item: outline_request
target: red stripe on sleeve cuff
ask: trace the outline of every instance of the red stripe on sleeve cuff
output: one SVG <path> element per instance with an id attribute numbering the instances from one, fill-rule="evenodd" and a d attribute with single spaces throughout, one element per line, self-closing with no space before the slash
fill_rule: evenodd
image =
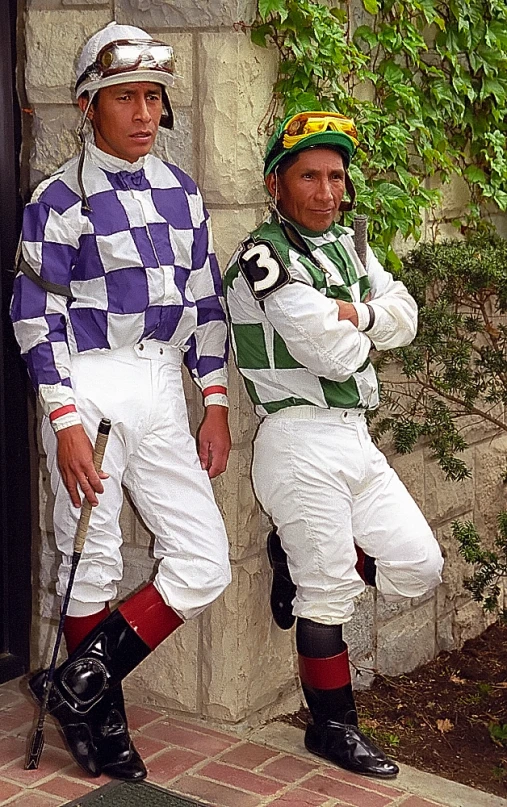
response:
<path id="1" fill-rule="evenodd" d="M 211 386 L 203 390 L 202 395 L 206 397 L 212 394 L 220 394 L 227 395 L 227 388 L 223 386 L 215 385 L 217 386 Z"/>
<path id="2" fill-rule="evenodd" d="M 67 405 L 59 408 L 50 413 L 49 417 L 51 422 L 58 418 L 71 412 L 76 412 L 76 406 L 71 404 L 72 405 Z"/>

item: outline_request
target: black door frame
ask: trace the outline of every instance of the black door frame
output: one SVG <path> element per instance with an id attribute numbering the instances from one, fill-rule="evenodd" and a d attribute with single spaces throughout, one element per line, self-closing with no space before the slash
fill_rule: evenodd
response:
<path id="1" fill-rule="evenodd" d="M 31 613 L 31 511 L 29 450 L 27 416 L 28 405 L 26 372 L 19 355 L 8 313 L 13 281 L 13 268 L 21 215 L 21 200 L 19 190 L 19 160 L 21 140 L 20 114 L 15 85 L 17 0 L 2 0 L 0 11 L 0 297 L 1 324 L 2 328 L 0 340 L 0 619 L 0 683 L 27 672 L 29 665 L 29 648 Z"/>

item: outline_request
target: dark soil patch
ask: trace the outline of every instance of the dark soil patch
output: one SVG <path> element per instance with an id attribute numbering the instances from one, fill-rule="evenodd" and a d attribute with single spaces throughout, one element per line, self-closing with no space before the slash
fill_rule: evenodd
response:
<path id="1" fill-rule="evenodd" d="M 405 675 L 398 677 L 377 676 L 370 690 L 355 692 L 361 727 L 393 758 L 414 767 L 507 798 L 507 626 L 496 624 L 487 629 L 481 636 L 466 642 L 461 651 L 443 652 L 434 660 Z M 309 713 L 303 708 L 299 713 L 283 718 L 294 725 L 305 725 Z"/>

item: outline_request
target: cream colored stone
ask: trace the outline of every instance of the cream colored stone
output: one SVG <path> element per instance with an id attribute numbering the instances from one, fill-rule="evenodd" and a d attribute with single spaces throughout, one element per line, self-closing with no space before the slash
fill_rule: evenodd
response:
<path id="1" fill-rule="evenodd" d="M 49 176 L 65 162 L 78 152 L 78 139 L 76 133 L 76 129 L 79 123 L 79 114 L 76 106 L 58 106 L 50 105 L 37 108 L 34 117 L 33 130 L 34 140 L 31 163 L 32 170 L 38 172 L 44 177 Z"/>
<path id="2" fill-rule="evenodd" d="M 33 626 L 32 632 L 31 651 L 31 668 L 36 669 L 45 668 L 49 666 L 52 656 L 57 633 L 58 624 L 56 620 L 51 622 L 45 619 Z M 58 654 L 57 663 L 62 663 L 67 656 L 64 643 L 62 643 Z"/>
<path id="3" fill-rule="evenodd" d="M 188 33 L 178 33 L 174 32 L 168 33 L 155 32 L 151 32 L 153 37 L 159 40 L 163 41 L 172 46 L 175 57 L 175 85 L 167 91 L 172 105 L 186 107 L 192 105 L 193 93 L 193 35 Z"/>
<path id="4" fill-rule="evenodd" d="M 110 0 L 25 0 L 27 8 L 31 10 L 60 10 L 75 6 L 88 6 L 88 8 L 83 10 L 88 12 L 93 8 L 98 8 L 108 6 L 110 5 Z"/>
<path id="5" fill-rule="evenodd" d="M 231 548 L 231 555 L 234 556 L 235 552 L 232 548 L 236 545 L 238 518 L 237 508 L 239 461 L 238 450 L 233 448 L 230 453 L 227 466 L 227 470 L 217 478 L 213 480 L 213 492 L 224 521 Z"/>
<path id="6" fill-rule="evenodd" d="M 251 447 L 241 449 L 232 449 L 229 459 L 227 471 L 214 481 L 214 493 L 223 516 L 230 544 L 230 555 L 232 560 L 239 560 L 258 552 L 261 545 L 263 546 L 266 534 L 261 527 L 260 508 L 255 498 L 250 479 L 251 453 Z"/>
<path id="7" fill-rule="evenodd" d="M 475 447 L 476 484 L 475 491 L 475 523 L 482 537 L 487 541 L 492 541 L 497 531 L 497 517 L 499 512 L 506 508 L 506 487 L 503 477 L 505 473 L 507 450 L 507 435 L 503 434 L 495 438 Z"/>
<path id="8" fill-rule="evenodd" d="M 63 0 L 25 0 L 25 5 L 26 9 L 33 10 L 63 10 Z"/>
<path id="9" fill-rule="evenodd" d="M 371 651 L 363 655 L 358 655 L 350 656 L 351 682 L 354 690 L 364 690 L 370 688 L 377 673 L 376 666 L 376 652 L 373 648 Z"/>
<path id="10" fill-rule="evenodd" d="M 487 614 L 477 602 L 470 601 L 456 613 L 454 628 L 454 647 L 460 647 L 469 639 L 477 636 L 496 620 L 497 616 L 494 614 Z"/>
<path id="11" fill-rule="evenodd" d="M 481 416 L 472 415 L 460 418 L 459 425 L 461 435 L 469 445 L 478 442 L 482 442 L 487 438 L 491 438 L 500 434 L 498 425 L 487 420 Z M 498 404 L 493 407 L 485 403 L 483 409 L 492 417 L 501 422 L 505 422 L 505 408 L 503 404 Z"/>
<path id="12" fill-rule="evenodd" d="M 378 594 L 376 598 L 375 610 L 376 612 L 376 622 L 377 626 L 383 625 L 395 620 L 412 609 L 412 601 L 410 598 L 404 599 L 398 602 L 386 602 L 382 595 Z"/>
<path id="13" fill-rule="evenodd" d="M 210 209 L 214 244 L 219 264 L 223 272 L 241 240 L 242 240 L 255 228 L 262 218 L 264 207 L 256 208 L 245 207 L 238 209 Z"/>
<path id="14" fill-rule="evenodd" d="M 109 5 L 109 0 L 61 0 L 64 7 L 68 6 L 87 5 L 96 7 L 107 6 Z"/>
<path id="15" fill-rule="evenodd" d="M 116 0 L 115 4 L 116 18 L 118 22 L 151 29 L 164 28 L 182 28 L 226 26 L 229 28 L 238 21 L 252 22 L 255 17 L 256 11 L 256 3 L 252 0 L 150 0 L 149 0 Z"/>
<path id="16" fill-rule="evenodd" d="M 119 524 L 124 543 L 128 543 L 134 540 L 135 530 L 135 515 L 130 500 L 126 495 L 125 495 L 120 513 Z"/>
<path id="17" fill-rule="evenodd" d="M 199 670 L 199 636 L 201 628 L 200 618 L 187 622 L 169 637 L 128 676 L 125 682 L 126 690 L 132 692 L 132 696 L 146 704 L 154 704 L 193 714 L 200 714 L 200 705 L 198 683 L 200 675 Z"/>
<path id="18" fill-rule="evenodd" d="M 89 37 L 111 21 L 111 15 L 108 9 L 89 9 L 84 14 L 82 10 L 48 10 L 29 10 L 26 17 L 26 38 L 27 58 L 25 78 L 27 96 L 30 104 L 46 103 L 67 104 L 73 99 L 73 88 L 76 80 L 75 67 L 78 54 Z"/>
<path id="19" fill-rule="evenodd" d="M 122 546 L 122 553 L 124 570 L 122 579 L 118 585 L 117 599 L 122 600 L 127 598 L 135 591 L 141 587 L 148 581 L 154 577 L 158 563 L 153 557 L 152 552 L 146 547 L 141 547 L 126 543 Z"/>
<path id="20" fill-rule="evenodd" d="M 425 512 L 424 462 L 424 451 L 421 449 L 406 455 L 401 455 L 397 454 L 390 457 L 390 463 L 397 473 L 423 512 Z"/>
<path id="21" fill-rule="evenodd" d="M 464 580 L 473 573 L 473 567 L 465 561 L 459 552 L 459 544 L 452 534 L 452 524 L 449 523 L 446 527 L 439 530 L 437 534 L 444 558 L 444 566 L 442 576 L 443 582 L 439 592 L 438 612 L 443 609 L 447 611 L 451 608 L 455 609 L 460 607 L 470 600 L 470 594 L 464 587 Z M 461 515 L 459 521 L 473 521 L 473 514 L 469 512 Z"/>
<path id="22" fill-rule="evenodd" d="M 175 119 L 174 130 L 160 128 L 153 148 L 152 153 L 165 161 L 176 165 L 191 176 L 195 176 L 195 169 L 193 147 L 193 139 L 192 118 L 190 109 L 174 108 Z"/>
<path id="23" fill-rule="evenodd" d="M 448 614 L 436 620 L 436 649 L 437 653 L 444 651 L 448 652 L 455 648 L 454 633 L 454 614 Z"/>
<path id="24" fill-rule="evenodd" d="M 274 51 L 257 48 L 243 33 L 227 33 L 200 34 L 199 82 L 202 96 L 200 125 L 203 133 L 204 145 L 199 181 L 208 204 L 237 203 L 242 204 L 263 202 L 265 198 L 262 177 L 262 157 L 266 138 L 258 134 L 258 127 L 268 107 L 276 74 L 276 55 Z"/>
<path id="25" fill-rule="evenodd" d="M 460 453 L 460 457 L 472 471 L 472 477 L 459 481 L 447 481 L 437 462 L 427 457 L 425 465 L 425 515 L 432 524 L 436 522 L 460 516 L 464 512 L 469 509 L 474 493 L 474 482 L 476 478 L 474 461 L 475 457 L 473 448 Z"/>
<path id="26" fill-rule="evenodd" d="M 389 675 L 396 675 L 411 671 L 419 665 L 433 658 L 435 654 L 435 603 L 427 602 L 419 608 L 415 608 L 399 618 L 379 627 L 377 641 L 377 673 Z"/>
<path id="27" fill-rule="evenodd" d="M 291 632 L 280 631 L 272 620 L 269 608 L 269 578 L 265 562 L 254 556 L 233 568 L 233 581 L 224 594 L 203 617 L 203 691 L 206 695 L 207 704 L 203 705 L 203 713 L 214 720 L 237 721 L 274 703 L 296 688 Z"/>
<path id="28" fill-rule="evenodd" d="M 375 638 L 376 629 L 375 620 L 375 603 L 376 591 L 371 587 L 367 587 L 364 592 L 355 602 L 355 610 L 351 621 L 345 624 L 343 632 L 344 638 L 348 646 L 350 658 L 354 664 L 357 660 L 371 655 L 375 648 L 376 641 Z"/>
<path id="29" fill-rule="evenodd" d="M 149 548 L 153 546 L 154 536 L 148 529 L 140 516 L 133 506 L 134 505 L 130 505 L 133 521 L 133 540 L 137 546 L 144 547 L 146 552 L 148 552 Z"/>
<path id="30" fill-rule="evenodd" d="M 448 218 L 459 217 L 470 201 L 470 192 L 467 183 L 460 177 L 453 175 L 448 183 L 442 184 L 438 182 L 437 176 L 430 178 L 429 186 L 434 188 L 438 187 L 441 192 L 441 202 L 435 209 L 432 216 L 433 222 Z M 457 228 L 452 228 L 453 235 L 452 237 L 456 238 L 458 234 Z"/>
<path id="31" fill-rule="evenodd" d="M 251 447 L 239 450 L 238 481 L 238 546 L 243 546 L 247 547 L 252 545 L 251 537 L 256 539 L 255 546 L 264 548 L 265 535 L 260 535 L 260 507 L 254 494 L 251 479 L 251 470 L 252 452 Z"/>
<path id="32" fill-rule="evenodd" d="M 56 593 L 56 584 L 58 569 L 60 561 L 60 554 L 52 547 L 48 548 L 42 547 L 38 559 L 39 563 L 38 570 L 39 588 L 37 594 L 37 606 L 41 617 L 59 620 L 60 600 Z"/>

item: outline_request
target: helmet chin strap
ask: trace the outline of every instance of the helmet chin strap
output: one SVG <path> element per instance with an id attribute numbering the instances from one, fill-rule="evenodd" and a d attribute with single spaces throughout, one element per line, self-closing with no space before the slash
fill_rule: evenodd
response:
<path id="1" fill-rule="evenodd" d="M 88 115 L 95 93 L 89 93 L 89 97 L 85 108 L 83 112 L 77 132 L 80 142 L 80 150 L 77 175 L 78 183 L 81 193 L 82 207 L 82 211 L 87 212 L 93 212 L 84 188 L 83 179 L 83 169 L 86 151 L 86 142 L 84 133 L 84 129 Z"/>
<path id="2" fill-rule="evenodd" d="M 278 218 L 284 221 L 288 221 L 282 213 L 278 205 L 278 183 L 279 179 L 278 174 L 278 166 L 276 166 L 274 170 L 275 181 L 274 194 L 271 198 L 270 206 Z"/>

